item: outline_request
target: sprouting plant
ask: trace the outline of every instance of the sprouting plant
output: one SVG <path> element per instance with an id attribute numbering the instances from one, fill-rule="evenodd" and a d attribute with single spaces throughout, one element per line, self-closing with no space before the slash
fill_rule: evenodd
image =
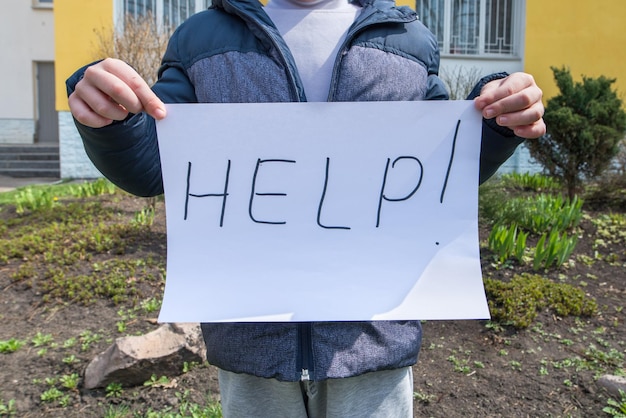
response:
<path id="1" fill-rule="evenodd" d="M 161 306 L 161 301 L 152 297 L 141 302 L 141 308 L 147 313 L 151 313 L 155 312 L 159 310 Z"/>
<path id="2" fill-rule="evenodd" d="M 4 341 L 0 341 L 0 353 L 12 353 L 20 349 L 25 343 L 24 341 L 15 339 L 16 338 L 11 338 L 10 340 Z"/>
<path id="3" fill-rule="evenodd" d="M 626 418 L 626 394 L 623 390 L 619 390 L 620 398 L 621 399 L 617 400 L 610 397 L 607 401 L 608 405 L 601 410 L 615 418 Z"/>
<path id="4" fill-rule="evenodd" d="M 76 339 L 75 337 L 71 337 L 63 342 L 62 347 L 65 348 L 69 348 L 73 347 L 76 343 Z"/>
<path id="5" fill-rule="evenodd" d="M 73 354 L 63 358 L 62 361 L 65 364 L 71 365 L 79 362 L 78 358 Z"/>
<path id="6" fill-rule="evenodd" d="M 27 187 L 19 192 L 15 197 L 16 213 L 23 214 L 27 211 L 38 211 L 51 209 L 58 199 L 56 196 L 53 196 L 49 188 L 45 188 Z"/>
<path id="7" fill-rule="evenodd" d="M 104 413 L 103 418 L 125 418 L 130 416 L 130 409 L 128 405 L 109 405 L 107 409 Z"/>
<path id="8" fill-rule="evenodd" d="M 79 377 L 77 373 L 73 373 L 70 375 L 65 375 L 61 376 L 59 380 L 62 386 L 67 389 L 72 390 L 73 390 L 77 389 L 79 380 Z"/>
<path id="9" fill-rule="evenodd" d="M 37 334 L 33 337 L 32 341 L 31 341 L 35 348 L 36 347 L 40 347 L 48 345 L 52 343 L 53 342 L 53 338 L 51 334 L 42 334 L 41 332 L 37 332 Z"/>
<path id="10" fill-rule="evenodd" d="M 155 387 L 157 387 L 166 386 L 170 384 L 170 382 L 169 378 L 165 376 L 161 376 L 160 378 L 157 378 L 157 376 L 153 374 L 149 380 L 145 382 L 144 381 L 144 386 Z"/>
<path id="11" fill-rule="evenodd" d="M 87 351 L 93 343 L 97 343 L 101 340 L 101 336 L 98 334 L 93 333 L 87 330 L 88 331 L 84 331 L 80 334 L 81 348 L 82 351 Z"/>
<path id="12" fill-rule="evenodd" d="M 524 254 L 526 248 L 526 244 L 528 233 L 520 230 L 515 223 L 508 227 L 504 225 L 498 224 L 493 227 L 488 238 L 488 246 L 491 251 L 495 253 L 498 262 L 501 263 L 512 257 L 516 259 L 521 265 Z"/>
<path id="13" fill-rule="evenodd" d="M 155 216 L 155 212 L 154 207 L 149 206 L 144 208 L 140 211 L 136 212 L 134 216 L 133 223 L 138 226 L 149 227 L 153 225 Z"/>
<path id="14" fill-rule="evenodd" d="M 577 236 L 568 237 L 566 233 L 560 234 L 558 231 L 554 230 L 547 234 L 543 234 L 540 238 L 535 249 L 533 264 L 533 269 L 536 271 L 542 268 L 549 268 L 552 266 L 559 267 L 567 261 L 577 245 L 578 240 Z"/>
<path id="15" fill-rule="evenodd" d="M 525 230 L 538 234 L 542 234 L 555 230 L 559 232 L 569 230 L 576 227 L 582 218 L 582 209 L 583 201 L 577 197 L 570 200 L 559 195 L 556 196 L 541 194 L 536 196 L 511 198 L 505 202 L 499 215 L 500 223 L 507 224 L 514 223 Z"/>
<path id="16" fill-rule="evenodd" d="M 70 190 L 73 196 L 82 198 L 91 197 L 107 194 L 114 194 L 117 190 L 116 186 L 109 181 L 103 178 L 101 178 L 91 182 L 86 182 L 76 186 L 73 186 Z"/>
<path id="17" fill-rule="evenodd" d="M 514 172 L 501 175 L 501 178 L 505 185 L 513 187 L 517 187 L 525 190 L 529 190 L 537 192 L 541 192 L 557 190 L 561 189 L 561 184 L 558 179 L 538 173 L 527 173 L 529 172 L 521 173 Z"/>
<path id="18" fill-rule="evenodd" d="M 43 402 L 47 402 L 50 403 L 58 400 L 63 397 L 64 394 L 58 389 L 54 387 L 52 387 L 41 394 L 40 398 Z"/>
<path id="19" fill-rule="evenodd" d="M 417 391 L 413 393 L 413 398 L 421 403 L 425 404 L 429 404 L 431 402 L 435 399 L 435 396 L 431 394 L 424 393 L 424 392 Z"/>
<path id="20" fill-rule="evenodd" d="M 9 400 L 9 401 L 5 403 L 5 401 L 1 399 L 0 400 L 0 416 L 4 416 L 8 417 L 15 416 L 17 412 L 17 411 L 14 398 Z"/>
<path id="21" fill-rule="evenodd" d="M 122 385 L 119 383 L 114 382 L 109 384 L 105 387 L 106 397 L 110 397 L 115 398 L 121 396 L 123 391 Z"/>
<path id="22" fill-rule="evenodd" d="M 522 366 L 521 362 L 515 360 L 511 360 L 509 363 L 509 364 L 513 370 L 520 371 L 522 370 Z"/>

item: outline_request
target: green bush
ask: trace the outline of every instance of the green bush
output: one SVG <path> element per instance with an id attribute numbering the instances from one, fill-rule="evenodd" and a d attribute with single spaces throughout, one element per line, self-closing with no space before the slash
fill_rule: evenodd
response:
<path id="1" fill-rule="evenodd" d="M 579 191 L 582 180 L 595 178 L 607 168 L 618 152 L 618 144 L 623 139 L 626 128 L 626 113 L 623 108 L 623 104 L 616 92 L 610 89 L 615 80 L 602 76 L 598 78 L 583 77 L 582 82 L 574 82 L 569 70 L 565 68 L 558 69 L 552 68 L 560 94 L 548 100 L 544 118 L 548 131 L 544 137 L 526 143 L 532 157 L 543 166 L 547 173 L 562 180 L 566 187 L 570 199 Z"/>
<path id="2" fill-rule="evenodd" d="M 519 328 L 527 328 L 532 324 L 538 313 L 544 309 L 548 309 L 561 316 L 589 316 L 597 313 L 597 304 L 594 299 L 587 297 L 582 290 L 571 285 L 563 283 L 556 283 L 542 276 L 524 273 L 516 276 L 509 282 L 489 278 L 485 279 L 485 288 L 493 322 L 494 321 Z"/>

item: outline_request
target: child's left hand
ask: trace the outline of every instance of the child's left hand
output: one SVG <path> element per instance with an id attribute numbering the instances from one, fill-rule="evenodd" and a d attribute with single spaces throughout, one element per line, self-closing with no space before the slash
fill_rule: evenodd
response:
<path id="1" fill-rule="evenodd" d="M 524 138 L 538 138 L 545 134 L 546 126 L 543 120 L 544 108 L 542 101 L 542 92 L 531 75 L 524 73 L 514 73 L 505 78 L 489 82 L 483 88 L 480 95 L 475 100 L 475 107 L 482 112 L 484 118 L 489 119 L 495 118 L 498 125 L 512 129 L 517 136 Z"/>

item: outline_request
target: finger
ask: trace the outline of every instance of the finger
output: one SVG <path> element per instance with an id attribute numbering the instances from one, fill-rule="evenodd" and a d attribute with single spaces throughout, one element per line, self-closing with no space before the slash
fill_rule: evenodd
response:
<path id="1" fill-rule="evenodd" d="M 513 130 L 516 136 L 523 138 L 530 139 L 534 139 L 538 138 L 542 136 L 546 133 L 546 126 L 543 120 L 538 121 L 529 125 L 515 127 Z"/>
<path id="2" fill-rule="evenodd" d="M 487 105 L 514 94 L 532 86 L 536 86 L 534 79 L 530 74 L 522 73 L 513 73 L 507 77 L 487 83 L 483 88 L 478 99 L 480 99 L 479 102 L 483 102 Z"/>
<path id="3" fill-rule="evenodd" d="M 496 122 L 498 125 L 508 127 L 513 129 L 514 127 L 533 124 L 542 119 L 544 112 L 544 108 L 542 103 L 538 102 L 522 110 L 503 114 L 496 117 Z"/>
<path id="4" fill-rule="evenodd" d="M 119 70 L 113 73 L 111 68 L 107 68 L 103 65 L 90 67 L 86 70 L 83 80 L 77 85 L 77 89 L 80 84 L 84 82 L 83 87 L 84 90 L 90 87 L 101 92 L 102 96 L 107 97 L 113 102 L 122 106 L 129 111 L 133 113 L 138 113 L 142 111 L 143 107 L 137 95 L 127 83 L 119 76 Z M 81 97 L 85 98 L 85 94 L 81 94 Z"/>
<path id="5" fill-rule="evenodd" d="M 120 79 L 124 83 L 120 85 L 115 84 L 115 89 L 110 96 L 120 104 L 133 113 L 137 113 L 141 111 L 145 111 L 149 114 L 157 119 L 162 119 L 165 115 L 165 107 L 163 103 L 139 74 L 131 67 L 127 64 L 121 61 L 108 59 L 103 62 L 103 69 Z M 133 93 L 129 95 L 128 89 Z"/>
<path id="6" fill-rule="evenodd" d="M 510 95 L 496 101 L 483 109 L 483 113 L 486 117 L 491 118 L 501 115 L 505 115 L 511 113 L 535 107 L 543 109 L 543 106 L 541 101 L 542 93 L 540 89 L 535 87 L 528 87 L 521 91 Z M 541 110 L 539 117 L 540 117 L 544 114 Z"/>
<path id="7" fill-rule="evenodd" d="M 90 107 L 93 112 L 105 118 L 115 120 L 124 120 L 128 115 L 128 111 L 96 86 L 90 84 L 81 80 L 76 86 L 75 92 L 82 100 L 86 105 Z"/>
<path id="8" fill-rule="evenodd" d="M 83 125 L 94 128 L 100 128 L 111 124 L 113 120 L 102 116 L 94 112 L 76 93 L 72 93 L 69 97 L 68 101 L 71 112 L 74 118 Z"/>

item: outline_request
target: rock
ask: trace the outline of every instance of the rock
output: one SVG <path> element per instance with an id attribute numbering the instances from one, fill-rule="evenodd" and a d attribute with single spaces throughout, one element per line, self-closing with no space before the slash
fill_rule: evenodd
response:
<path id="1" fill-rule="evenodd" d="M 184 362 L 195 362 L 202 363 L 205 359 L 205 347 L 199 324 L 164 324 L 156 330 L 141 336 L 132 336 L 119 338 L 106 350 L 94 358 L 85 369 L 83 386 L 87 389 L 102 388 L 111 383 L 117 383 L 127 386 L 141 385 L 150 379 L 152 375 L 161 376 L 176 376 L 182 374 Z"/>
<path id="2" fill-rule="evenodd" d="M 618 392 L 621 390 L 626 392 L 626 378 L 617 376 L 606 375 L 599 378 L 597 382 L 599 386 L 600 386 L 607 390 L 611 396 L 618 400 L 621 399 L 621 394 Z"/>

